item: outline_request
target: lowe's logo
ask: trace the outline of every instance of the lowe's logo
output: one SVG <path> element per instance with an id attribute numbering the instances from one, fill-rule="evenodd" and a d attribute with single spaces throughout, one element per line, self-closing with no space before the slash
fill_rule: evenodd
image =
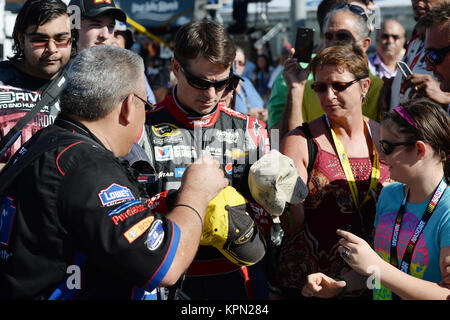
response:
<path id="1" fill-rule="evenodd" d="M 102 189 L 98 195 L 103 206 L 109 206 L 126 201 L 135 199 L 132 193 L 127 187 L 121 186 L 115 183 L 103 190 Z"/>

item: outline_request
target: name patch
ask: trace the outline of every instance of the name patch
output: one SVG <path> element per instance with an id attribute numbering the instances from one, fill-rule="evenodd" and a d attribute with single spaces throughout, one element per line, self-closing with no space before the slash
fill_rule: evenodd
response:
<path id="1" fill-rule="evenodd" d="M 100 191 L 98 195 L 101 202 L 103 206 L 109 206 L 126 201 L 131 200 L 135 200 L 135 198 L 130 190 L 126 187 L 114 183 L 105 189 Z"/>
<path id="2" fill-rule="evenodd" d="M 130 244 L 132 243 L 146 231 L 151 226 L 154 219 L 154 216 L 149 216 L 136 224 L 128 230 L 123 234 Z"/>

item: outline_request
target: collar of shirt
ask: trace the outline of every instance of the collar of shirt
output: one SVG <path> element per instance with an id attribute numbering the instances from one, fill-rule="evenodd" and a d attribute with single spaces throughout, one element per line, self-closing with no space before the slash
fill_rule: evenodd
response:
<path id="1" fill-rule="evenodd" d="M 370 58 L 372 59 L 369 59 L 370 63 L 373 67 L 374 73 L 380 78 L 387 78 L 389 79 L 396 76 L 397 72 L 397 68 L 394 72 L 390 72 L 377 53 L 375 55 Z"/>

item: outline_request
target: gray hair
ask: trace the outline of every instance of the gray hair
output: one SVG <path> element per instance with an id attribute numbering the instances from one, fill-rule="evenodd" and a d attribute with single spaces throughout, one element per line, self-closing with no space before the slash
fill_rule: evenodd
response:
<path id="1" fill-rule="evenodd" d="M 74 115 L 86 120 L 97 120 L 105 117 L 113 110 L 115 106 L 129 94 L 134 92 L 136 87 L 136 82 L 144 79 L 145 75 L 144 63 L 141 57 L 129 50 L 124 49 L 111 46 L 94 46 L 79 53 L 72 63 L 68 72 L 67 80 L 60 99 L 62 113 Z"/>
<path id="2" fill-rule="evenodd" d="M 323 24 L 327 27 L 330 20 L 335 14 L 342 11 L 346 11 L 351 13 L 356 19 L 357 22 L 355 26 L 356 27 L 356 31 L 358 35 L 358 39 L 355 41 L 359 41 L 366 37 L 370 36 L 371 31 L 370 26 L 370 22 L 371 24 L 369 17 L 367 20 L 362 16 L 350 10 L 349 7 L 346 6 L 341 8 L 335 9 L 328 13 L 325 19 L 325 24 Z"/>

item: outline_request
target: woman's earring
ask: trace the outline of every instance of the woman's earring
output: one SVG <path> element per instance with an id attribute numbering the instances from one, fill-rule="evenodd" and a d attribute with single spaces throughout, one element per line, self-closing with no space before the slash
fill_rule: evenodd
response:
<path id="1" fill-rule="evenodd" d="M 365 103 L 366 101 L 366 94 L 363 94 L 362 97 L 362 103 Z"/>

